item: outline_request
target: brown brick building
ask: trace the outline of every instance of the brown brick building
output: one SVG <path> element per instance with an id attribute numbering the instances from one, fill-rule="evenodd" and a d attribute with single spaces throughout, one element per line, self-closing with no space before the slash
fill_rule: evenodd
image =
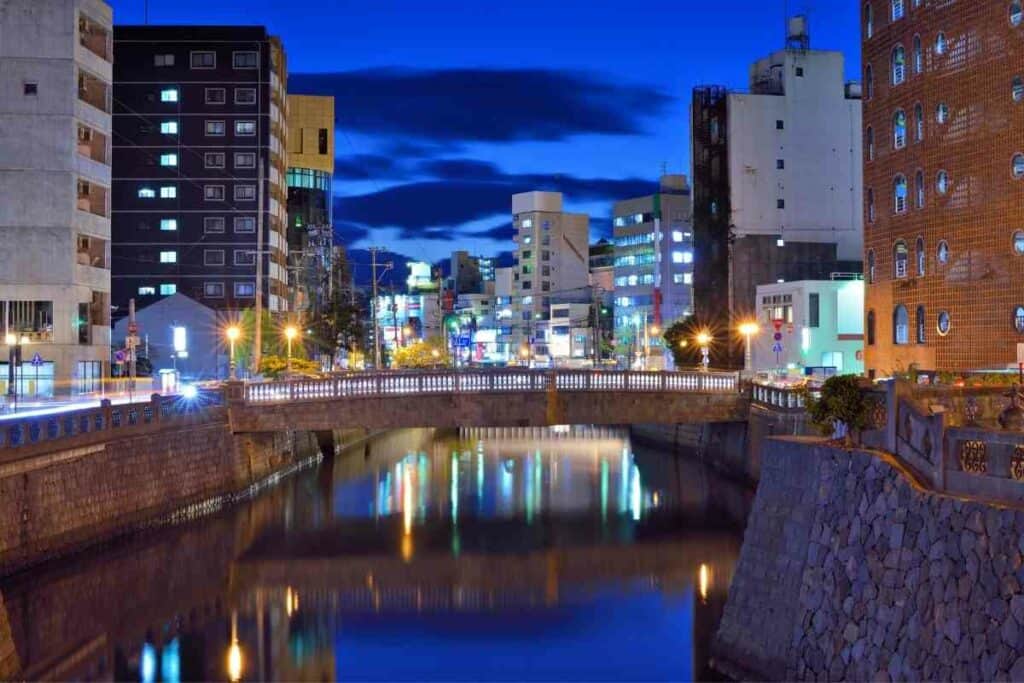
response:
<path id="1" fill-rule="evenodd" d="M 1016 344 L 1024 341 L 1024 17 L 1019 0 L 870 0 L 861 6 L 864 83 L 864 164 L 866 316 L 866 369 L 878 377 L 916 364 L 921 369 L 955 370 L 1002 367 L 1016 363 Z"/>

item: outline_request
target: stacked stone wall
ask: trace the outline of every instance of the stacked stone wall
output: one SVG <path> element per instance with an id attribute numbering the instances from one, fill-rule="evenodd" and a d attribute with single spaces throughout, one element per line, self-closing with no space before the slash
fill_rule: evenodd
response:
<path id="1" fill-rule="evenodd" d="M 886 457 L 876 453 L 835 449 L 807 439 L 768 440 L 762 463 L 762 474 L 714 651 L 723 668 L 772 679 L 863 680 L 1024 680 L 1024 512 L 941 496 L 918 487 Z"/>

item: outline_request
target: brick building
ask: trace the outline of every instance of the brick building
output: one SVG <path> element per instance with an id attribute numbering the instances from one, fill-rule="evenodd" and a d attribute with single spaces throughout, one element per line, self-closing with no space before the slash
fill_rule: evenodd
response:
<path id="1" fill-rule="evenodd" d="M 939 3 L 932 0 L 871 0 L 861 6 L 864 83 L 864 200 L 866 303 L 866 370 L 877 377 L 915 364 L 922 369 L 955 370 L 1002 367 L 1015 363 L 1017 342 L 1024 342 L 1024 206 L 1024 17 L 1020 1 L 984 0 Z"/>

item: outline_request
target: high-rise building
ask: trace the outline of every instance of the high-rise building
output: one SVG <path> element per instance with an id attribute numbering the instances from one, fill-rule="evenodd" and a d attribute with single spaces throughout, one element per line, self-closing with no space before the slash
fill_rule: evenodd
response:
<path id="1" fill-rule="evenodd" d="M 471 256 L 467 251 L 452 251 L 450 259 L 450 266 L 449 287 L 456 295 L 474 293 L 479 293 L 483 291 L 483 282 L 479 259 L 478 257 Z"/>
<path id="2" fill-rule="evenodd" d="M 805 18 L 791 18 L 786 47 L 751 65 L 749 92 L 730 92 L 718 85 L 694 88 L 691 111 L 693 182 L 694 260 L 694 307 L 698 318 L 725 326 L 755 313 L 755 286 L 780 281 L 827 278 L 834 272 L 859 271 L 862 248 L 861 86 L 844 82 L 844 60 L 842 52 L 812 50 Z"/>
<path id="3" fill-rule="evenodd" d="M 334 170 L 334 98 L 330 96 L 288 95 L 287 203 L 288 217 L 287 237 L 288 241 L 289 310 L 302 313 L 309 318 L 318 318 L 329 304 L 330 290 L 331 256 L 334 244 L 332 223 L 333 207 L 332 179 Z"/>
<path id="4" fill-rule="evenodd" d="M 0 393 L 11 393 L 8 336 L 20 344 L 22 363 L 14 378 L 19 396 L 37 398 L 99 391 L 110 359 L 110 242 L 112 10 L 101 0 L 6 0 L 0 7 L 0 90 L 3 94 L 0 116 L 0 233 L 4 246 L 0 250 L 0 345 Z M 35 367 L 29 362 L 39 355 Z"/>
<path id="5" fill-rule="evenodd" d="M 575 295 L 588 296 L 589 248 L 589 217 L 585 214 L 565 213 L 563 209 L 562 193 L 533 191 L 512 195 L 513 226 L 516 240 L 513 304 L 514 337 L 517 344 L 530 344 L 535 357 L 546 357 L 546 348 L 535 335 L 536 321 L 549 317 L 552 298 L 556 294 L 561 297 Z"/>
<path id="6" fill-rule="evenodd" d="M 114 315 L 123 315 L 132 296 L 143 305 L 179 291 L 215 309 L 241 309 L 255 305 L 258 279 L 262 281 L 263 309 L 284 312 L 288 307 L 286 153 L 287 128 L 286 67 L 283 45 L 260 26 L 117 26 L 114 32 L 114 85 L 113 272 Z"/>
<path id="7" fill-rule="evenodd" d="M 1024 17 L 1021 2 L 914 3 L 873 0 L 861 4 L 864 83 L 865 271 L 866 287 L 866 371 L 878 377 L 915 365 L 920 369 L 948 371 L 1016 366 L 1017 344 L 1024 342 L 1024 214 L 1020 201 L 1024 178 Z"/>
<path id="8" fill-rule="evenodd" d="M 689 187 L 685 175 L 666 175 L 661 178 L 658 192 L 648 196 L 616 202 L 613 206 L 615 314 L 614 328 L 617 354 L 632 366 L 663 369 L 671 364 L 671 354 L 664 353 L 661 336 L 662 327 L 691 314 L 694 251 Z"/>

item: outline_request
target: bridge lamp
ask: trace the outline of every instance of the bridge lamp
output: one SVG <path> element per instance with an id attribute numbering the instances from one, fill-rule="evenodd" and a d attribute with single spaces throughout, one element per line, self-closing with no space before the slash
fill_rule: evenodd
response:
<path id="1" fill-rule="evenodd" d="M 230 366 L 229 364 L 230 372 L 229 377 L 232 381 L 236 379 L 235 358 L 235 342 L 241 337 L 241 330 L 236 324 L 226 327 L 225 334 L 229 342 L 230 354 Z"/>
<path id="2" fill-rule="evenodd" d="M 190 401 L 196 399 L 198 395 L 198 391 L 197 387 L 193 384 L 189 384 L 183 386 L 181 390 L 181 396 L 185 399 Z"/>
<path id="3" fill-rule="evenodd" d="M 288 372 L 291 372 L 292 366 L 292 341 L 299 335 L 299 331 L 297 327 L 293 325 L 289 325 L 284 329 L 284 333 L 287 343 L 287 368 Z"/>
<path id="4" fill-rule="evenodd" d="M 707 330 L 701 330 L 696 336 L 696 342 L 701 348 L 703 370 L 707 372 L 709 365 L 709 346 L 713 339 L 712 335 Z"/>
<path id="5" fill-rule="evenodd" d="M 755 335 L 759 332 L 759 325 L 754 321 L 745 321 L 739 325 L 738 330 L 745 340 L 745 369 L 749 371 L 752 367 L 751 337 Z"/>

